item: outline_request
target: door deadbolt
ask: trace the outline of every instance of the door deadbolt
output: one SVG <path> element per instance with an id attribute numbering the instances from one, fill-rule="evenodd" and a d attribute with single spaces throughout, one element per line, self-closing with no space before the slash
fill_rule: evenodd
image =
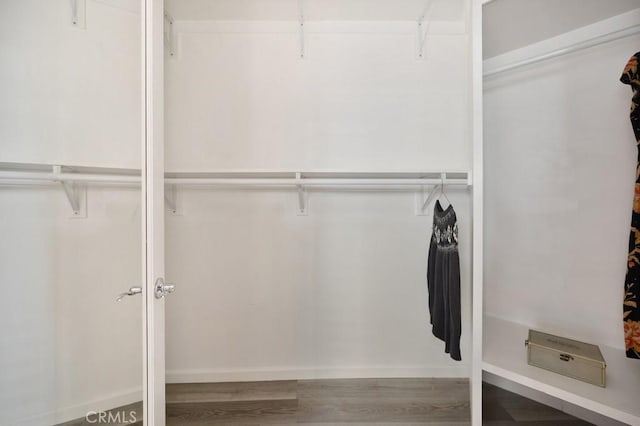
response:
<path id="1" fill-rule="evenodd" d="M 165 284 L 163 278 L 158 278 L 155 283 L 155 296 L 157 299 L 161 299 L 165 297 L 166 295 L 174 292 L 175 290 L 175 284 Z"/>

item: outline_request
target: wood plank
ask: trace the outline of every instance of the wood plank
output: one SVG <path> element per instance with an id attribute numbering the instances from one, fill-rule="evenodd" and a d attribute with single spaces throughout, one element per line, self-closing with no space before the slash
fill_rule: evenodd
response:
<path id="1" fill-rule="evenodd" d="M 304 380 L 299 382 L 298 393 L 300 398 L 325 398 L 372 397 L 389 399 L 396 398 L 406 398 L 411 395 L 420 398 L 431 398 L 438 395 L 448 399 L 469 399 L 469 384 L 467 379 L 357 379 L 333 380 Z"/>
<path id="2" fill-rule="evenodd" d="M 298 408 L 298 400 L 282 400 L 240 401 L 193 403 L 175 403 L 167 404 L 167 420 L 171 419 L 171 424 L 199 424 L 203 422 L 209 422 L 206 424 L 223 424 L 236 425 L 259 424 L 291 424 L 296 422 L 296 415 Z"/>
<path id="3" fill-rule="evenodd" d="M 324 401 L 316 399 L 300 399 L 298 419 L 299 423 L 328 422 L 369 422 L 373 423 L 384 422 L 431 422 L 435 421 L 448 422 L 465 422 L 470 420 L 469 391 L 466 400 L 453 401 L 432 401 L 427 399 L 417 402 L 411 397 L 389 400 L 372 397 L 366 398 L 333 399 L 329 401 Z"/>
<path id="4" fill-rule="evenodd" d="M 293 380 L 286 381 L 248 382 L 213 383 L 167 384 L 167 403 L 187 403 L 210 402 L 243 401 L 294 400 L 297 398 L 297 381 Z"/>

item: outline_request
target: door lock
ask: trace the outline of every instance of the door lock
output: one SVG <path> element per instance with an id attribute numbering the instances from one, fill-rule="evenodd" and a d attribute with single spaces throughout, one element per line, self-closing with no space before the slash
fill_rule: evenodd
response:
<path id="1" fill-rule="evenodd" d="M 161 299 L 168 294 L 173 293 L 175 290 L 175 284 L 165 284 L 163 278 L 158 278 L 155 283 L 155 296 L 157 299 Z"/>

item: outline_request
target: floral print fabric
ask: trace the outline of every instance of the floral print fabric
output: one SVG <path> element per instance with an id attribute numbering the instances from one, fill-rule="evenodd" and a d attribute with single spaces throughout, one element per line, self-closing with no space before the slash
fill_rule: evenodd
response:
<path id="1" fill-rule="evenodd" d="M 640 310 L 638 306 L 640 298 L 640 106 L 640 77 L 638 73 L 638 62 L 640 58 L 640 52 L 637 52 L 628 62 L 624 70 L 621 80 L 624 84 L 630 85 L 633 92 L 630 115 L 632 126 L 639 149 L 636 173 L 636 179 L 631 228 L 629 243 L 629 250 L 627 270 L 625 281 L 625 295 L 623 305 L 625 344 L 627 357 L 640 359 Z"/>

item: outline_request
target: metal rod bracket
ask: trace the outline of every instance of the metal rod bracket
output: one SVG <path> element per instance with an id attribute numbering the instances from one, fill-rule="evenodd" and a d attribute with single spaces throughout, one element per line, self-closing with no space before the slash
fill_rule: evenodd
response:
<path id="1" fill-rule="evenodd" d="M 302 173 L 296 173 L 296 181 L 298 182 L 296 186 L 297 190 L 298 197 L 298 201 L 297 216 L 308 216 L 309 198 L 307 192 L 302 184 Z"/>
<path id="2" fill-rule="evenodd" d="M 166 11 L 164 13 L 164 44 L 171 58 L 176 56 L 177 47 L 175 31 L 174 26 L 174 20 L 172 16 Z"/>
<path id="3" fill-rule="evenodd" d="M 62 180 L 55 180 L 60 183 L 71 206 L 72 212 L 71 218 L 87 218 L 87 212 L 86 205 L 87 197 L 87 190 L 86 185 L 81 184 L 78 182 L 69 182 Z M 53 176 L 60 175 L 62 171 L 62 167 L 56 164 L 53 168 Z"/>
<path id="4" fill-rule="evenodd" d="M 424 60 L 426 56 L 425 51 L 426 39 L 429 32 L 430 23 L 432 19 L 431 18 L 434 0 L 427 0 L 424 8 L 422 13 L 417 21 L 417 60 Z"/>
<path id="5" fill-rule="evenodd" d="M 86 29 L 86 0 L 70 0 L 71 16 L 71 24 L 75 27 L 81 29 Z"/>
<path id="6" fill-rule="evenodd" d="M 442 184 L 435 185 L 429 192 L 425 198 L 426 192 L 425 188 L 426 187 L 422 186 L 420 191 L 415 194 L 415 212 L 416 216 L 428 216 L 431 214 L 427 209 L 441 189 Z"/>
<path id="7" fill-rule="evenodd" d="M 165 188 L 165 199 L 166 205 L 171 215 L 176 216 L 182 216 L 182 211 L 178 193 L 177 188 L 175 184 L 168 184 Z"/>
<path id="8" fill-rule="evenodd" d="M 299 24 L 300 51 L 300 59 L 305 59 L 305 34 L 304 27 L 305 23 L 304 8 L 304 0 L 298 0 Z"/>

